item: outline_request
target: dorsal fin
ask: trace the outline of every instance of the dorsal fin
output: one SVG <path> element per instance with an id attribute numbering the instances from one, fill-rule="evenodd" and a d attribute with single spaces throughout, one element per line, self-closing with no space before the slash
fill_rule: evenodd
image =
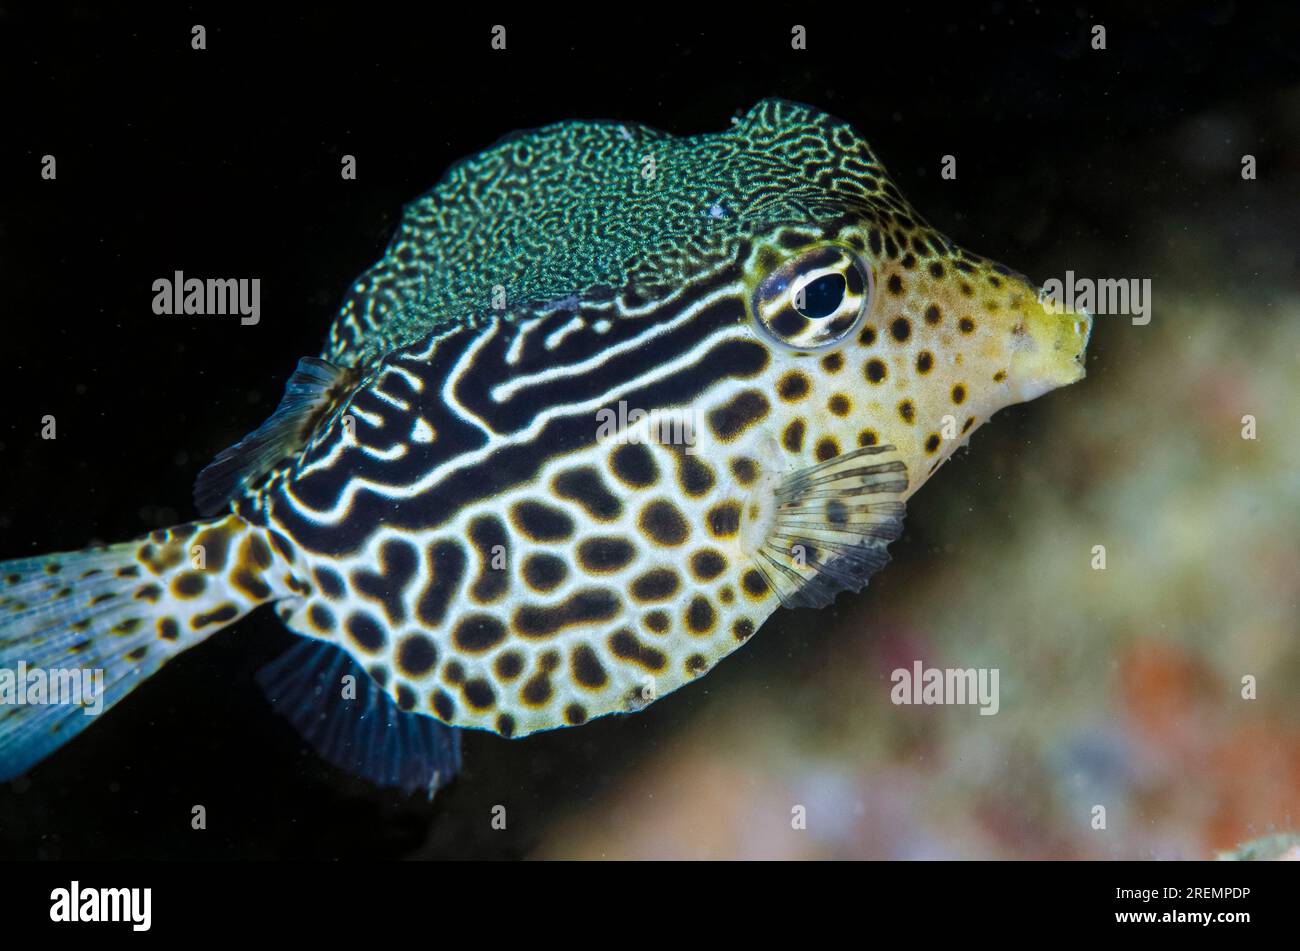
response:
<path id="1" fill-rule="evenodd" d="M 307 357 L 301 359 L 286 385 L 285 393 L 275 411 L 262 425 L 236 444 L 222 451 L 197 477 L 193 496 L 199 511 L 206 516 L 217 512 L 233 498 L 268 472 L 279 462 L 303 447 L 321 418 L 350 393 L 360 375 L 357 371 L 338 367 L 319 358 Z"/>

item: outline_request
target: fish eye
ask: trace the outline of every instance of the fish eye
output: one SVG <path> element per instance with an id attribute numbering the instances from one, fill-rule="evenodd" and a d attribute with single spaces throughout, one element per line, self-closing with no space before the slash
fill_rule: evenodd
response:
<path id="1" fill-rule="evenodd" d="M 798 312 L 807 319 L 814 320 L 824 319 L 833 315 L 840 305 L 846 292 L 847 284 L 842 274 L 832 273 L 817 276 L 809 280 L 801 279 L 793 295 L 793 305 Z"/>
<path id="2" fill-rule="evenodd" d="M 797 254 L 775 268 L 758 284 L 751 301 L 754 317 L 767 336 L 784 345 L 797 350 L 817 350 L 833 346 L 851 334 L 870 306 L 872 285 L 871 271 L 851 250 L 837 245 L 823 245 Z"/>

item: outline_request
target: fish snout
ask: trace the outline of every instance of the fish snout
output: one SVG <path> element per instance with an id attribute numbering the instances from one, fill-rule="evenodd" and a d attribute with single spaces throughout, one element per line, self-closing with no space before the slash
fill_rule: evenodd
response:
<path id="1" fill-rule="evenodd" d="M 1086 349 L 1091 335 L 1093 317 L 1086 309 L 1070 311 L 1048 298 L 1033 302 L 1027 308 L 1022 320 L 1012 327 L 1010 383 L 1020 388 L 1019 398 L 1025 402 L 1051 390 L 1077 382 L 1085 376 Z"/>

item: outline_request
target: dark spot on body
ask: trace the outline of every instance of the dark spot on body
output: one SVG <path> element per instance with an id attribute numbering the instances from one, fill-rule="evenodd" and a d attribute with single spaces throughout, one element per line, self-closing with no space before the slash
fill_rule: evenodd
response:
<path id="1" fill-rule="evenodd" d="M 645 446 L 638 443 L 617 446 L 610 454 L 610 463 L 613 473 L 621 481 L 632 488 L 644 488 L 655 484 L 659 478 L 659 470 L 649 449 Z"/>
<path id="2" fill-rule="evenodd" d="M 498 656 L 494 663 L 494 670 L 499 678 L 507 681 L 515 679 L 522 673 L 524 666 L 524 659 L 517 651 L 507 651 Z"/>
<path id="3" fill-rule="evenodd" d="M 670 626 L 671 620 L 667 612 L 660 610 L 655 610 L 647 613 L 643 618 L 643 622 L 650 631 L 657 634 L 662 634 L 668 631 Z"/>
<path id="4" fill-rule="evenodd" d="M 329 567 L 319 566 L 313 569 L 313 575 L 321 592 L 327 597 L 334 600 L 341 599 L 345 593 L 345 586 L 339 574 Z"/>
<path id="5" fill-rule="evenodd" d="M 324 605 L 318 602 L 312 604 L 307 613 L 308 621 L 318 633 L 328 633 L 334 630 L 336 623 L 334 614 Z"/>
<path id="6" fill-rule="evenodd" d="M 587 572 L 599 574 L 618 571 L 632 561 L 636 553 L 635 547 L 622 538 L 610 536 L 601 536 L 586 539 L 580 543 L 577 549 L 577 558 L 580 565 Z"/>
<path id="7" fill-rule="evenodd" d="M 690 534 L 689 526 L 681 512 L 670 501 L 661 499 L 649 503 L 642 511 L 638 520 L 638 526 L 642 533 L 658 544 L 664 546 L 675 546 L 683 544 L 688 538 Z"/>
<path id="8" fill-rule="evenodd" d="M 264 570 L 270 567 L 272 563 L 272 552 L 267 544 L 259 534 L 252 534 L 247 537 L 241 550 L 241 558 L 257 568 Z"/>
<path id="9" fill-rule="evenodd" d="M 542 706 L 550 700 L 553 695 L 553 689 L 548 675 L 544 673 L 538 673 L 525 682 L 520 694 L 521 700 L 527 705 L 534 708 Z"/>
<path id="10" fill-rule="evenodd" d="M 383 629 L 373 617 L 363 612 L 356 612 L 349 616 L 345 625 L 346 631 L 353 641 L 364 650 L 372 653 L 377 652 L 383 648 L 386 642 L 386 638 Z"/>
<path id="11" fill-rule="evenodd" d="M 748 457 L 739 457 L 731 460 L 730 466 L 733 476 L 740 485 L 747 487 L 756 480 L 758 473 L 758 467 L 755 461 Z"/>
<path id="12" fill-rule="evenodd" d="M 417 702 L 416 694 L 407 684 L 399 684 L 395 692 L 395 701 L 400 710 L 407 712 L 413 710 Z"/>
<path id="13" fill-rule="evenodd" d="M 779 380 L 777 386 L 778 394 L 785 402 L 795 402 L 803 399 L 807 396 L 811 386 L 808 377 L 800 371 L 790 371 Z"/>
<path id="14" fill-rule="evenodd" d="M 456 592 L 465 573 L 467 557 L 461 545 L 446 540 L 433 543 L 427 551 L 431 577 L 416 605 L 417 618 L 428 628 L 438 628 L 443 622 L 450 602 Z"/>
<path id="15" fill-rule="evenodd" d="M 678 469 L 678 476 L 679 482 L 686 494 L 691 497 L 699 497 L 707 493 L 715 485 L 715 476 L 712 468 L 706 463 L 695 455 L 683 451 L 679 454 Z"/>
<path id="16" fill-rule="evenodd" d="M 233 587 L 251 600 L 258 603 L 270 599 L 272 592 L 261 576 L 250 571 L 240 568 L 231 577 L 231 583 Z"/>
<path id="17" fill-rule="evenodd" d="M 742 577 L 741 584 L 746 593 L 755 599 L 765 597 L 769 591 L 768 582 L 761 572 L 756 569 L 752 568 L 746 571 Z"/>
<path id="18" fill-rule="evenodd" d="M 531 554 L 523 561 L 522 572 L 525 583 L 533 589 L 545 593 L 553 590 L 563 582 L 568 574 L 568 568 L 562 559 L 553 554 Z"/>
<path id="19" fill-rule="evenodd" d="M 452 697 L 444 690 L 440 688 L 434 691 L 431 700 L 431 706 L 438 718 L 447 723 L 453 722 L 456 715 L 456 705 Z"/>
<path id="20" fill-rule="evenodd" d="M 479 572 L 469 591 L 472 598 L 479 603 L 486 604 L 494 602 L 504 596 L 508 588 L 508 575 L 504 566 L 509 564 L 509 541 L 504 524 L 494 516 L 481 516 L 474 519 L 469 526 L 468 535 L 478 557 Z"/>
<path id="21" fill-rule="evenodd" d="M 802 452 L 803 443 L 806 427 L 803 419 L 795 419 L 788 424 L 783 432 L 782 443 L 787 450 L 793 453 Z"/>
<path id="22" fill-rule="evenodd" d="M 487 680 L 480 678 L 476 678 L 466 682 L 462 687 L 462 694 L 469 706 L 478 712 L 490 709 L 495 705 L 496 698 L 495 693 Z"/>
<path id="23" fill-rule="evenodd" d="M 622 513 L 622 505 L 618 498 L 609 490 L 597 469 L 588 465 L 564 471 L 556 475 L 552 485 L 557 496 L 576 502 L 585 509 L 587 513 L 597 520 L 606 521 L 615 519 Z"/>
<path id="24" fill-rule="evenodd" d="M 206 590 L 207 580 L 203 575 L 197 572 L 186 572 L 181 574 L 173 581 L 171 586 L 173 594 L 177 597 L 183 599 L 191 599 L 199 596 Z"/>
<path id="25" fill-rule="evenodd" d="M 701 595 L 696 595 L 692 600 L 685 611 L 683 619 L 689 632 L 698 636 L 702 636 L 711 632 L 716 624 L 716 613 L 710 601 Z"/>
<path id="26" fill-rule="evenodd" d="M 735 501 L 727 501 L 714 506 L 708 512 L 707 519 L 710 532 L 713 536 L 721 539 L 735 536 L 739 530 L 741 511 L 739 503 Z"/>
<path id="27" fill-rule="evenodd" d="M 667 659 L 664 653 L 639 641 L 631 631 L 623 629 L 611 635 L 608 642 L 610 649 L 615 656 L 632 662 L 652 672 L 662 671 L 667 666 Z"/>
<path id="28" fill-rule="evenodd" d="M 745 430 L 765 419 L 770 410 L 770 404 L 760 391 L 752 389 L 739 392 L 726 404 L 709 412 L 707 417 L 709 425 L 718 439 L 724 442 L 735 441 Z"/>
<path id="29" fill-rule="evenodd" d="M 269 534 L 272 546 L 281 556 L 287 562 L 293 562 L 295 558 L 295 550 L 289 539 L 281 533 L 270 529 Z M 195 544 L 199 543 L 197 538 Z M 210 566 L 208 570 L 212 570 Z"/>
<path id="30" fill-rule="evenodd" d="M 238 615 L 238 610 L 234 605 L 226 604 L 206 613 L 197 615 L 191 621 L 192 628 L 198 630 L 211 625 L 222 625 L 234 620 Z"/>
<path id="31" fill-rule="evenodd" d="M 633 595 L 638 601 L 651 602 L 666 600 L 674 595 L 680 587 L 680 580 L 677 573 L 667 568 L 656 568 L 642 574 L 633 581 L 630 589 Z"/>
<path id="32" fill-rule="evenodd" d="M 567 540 L 573 535 L 575 526 L 572 518 L 561 509 L 532 500 L 526 500 L 515 504 L 511 511 L 512 522 L 519 531 L 529 539 L 539 542 L 554 542 Z"/>
<path id="33" fill-rule="evenodd" d="M 526 604 L 517 609 L 514 616 L 514 627 L 521 636 L 531 638 L 543 638 L 553 636 L 567 627 L 609 620 L 617 614 L 620 604 L 616 596 L 608 590 L 596 588 L 578 590 L 564 601 L 555 605 L 536 605 Z"/>
<path id="34" fill-rule="evenodd" d="M 502 622 L 493 616 L 485 614 L 470 614 L 457 621 L 452 638 L 457 648 L 466 653 L 481 653 L 492 649 L 505 641 L 508 633 Z"/>
<path id="35" fill-rule="evenodd" d="M 704 581 L 711 580 L 721 574 L 726 567 L 726 559 L 723 554 L 713 549 L 703 549 L 693 554 L 690 562 L 692 574 L 699 580 Z"/>
<path id="36" fill-rule="evenodd" d="M 595 651 L 588 644 L 581 644 L 574 648 L 570 655 L 570 668 L 573 680 L 581 686 L 589 689 L 596 690 L 603 688 L 608 681 L 608 676 Z"/>

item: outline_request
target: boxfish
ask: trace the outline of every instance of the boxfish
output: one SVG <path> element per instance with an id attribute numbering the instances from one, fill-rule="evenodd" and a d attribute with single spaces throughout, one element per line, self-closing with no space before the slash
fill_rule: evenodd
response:
<path id="1" fill-rule="evenodd" d="M 384 256 L 349 286 L 320 353 L 300 360 L 274 413 L 196 476 L 196 520 L 121 543 L 0 563 L 0 668 L 103 671 L 102 708 L 109 708 L 172 658 L 266 605 L 301 639 L 258 677 L 269 698 L 325 760 L 382 786 L 433 793 L 461 768 L 461 730 L 488 730 L 509 739 L 639 710 L 706 674 L 782 608 L 822 608 L 859 592 L 886 563 L 910 497 L 997 411 L 1082 379 L 1092 316 L 1051 306 L 1025 276 L 960 248 L 916 213 L 853 127 L 806 104 L 761 101 L 720 132 L 682 137 L 621 122 L 571 121 L 514 134 L 450 168 L 435 188 L 408 206 Z M 0 703 L 0 780 L 19 776 L 88 726 L 82 703 Z"/>

